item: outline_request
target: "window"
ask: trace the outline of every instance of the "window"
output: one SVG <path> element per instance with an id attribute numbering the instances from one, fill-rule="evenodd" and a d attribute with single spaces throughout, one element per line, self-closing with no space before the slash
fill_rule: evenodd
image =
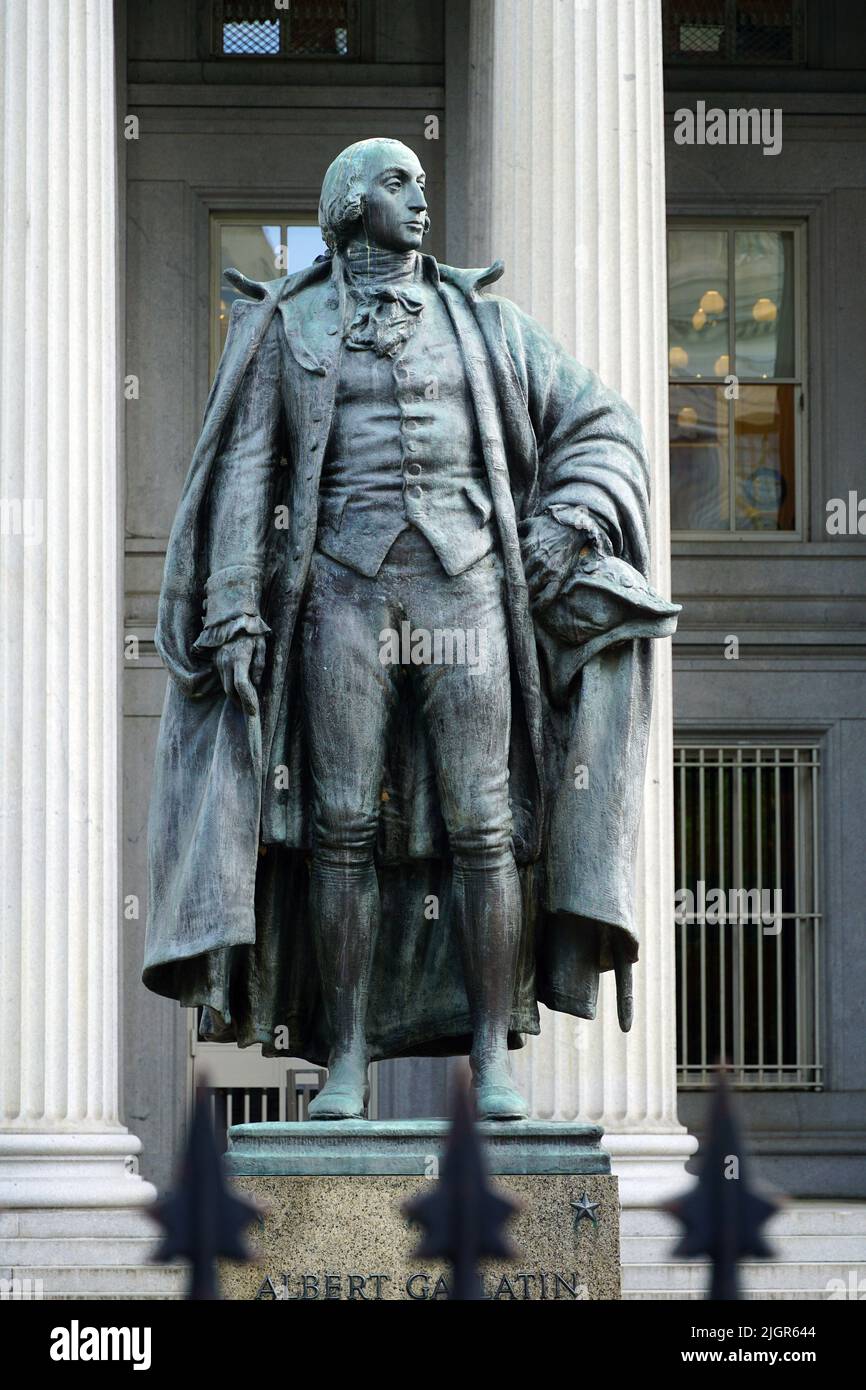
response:
<path id="1" fill-rule="evenodd" d="M 671 531 L 717 539 L 726 534 L 791 537 L 801 531 L 804 383 L 802 313 L 802 226 L 751 222 L 691 223 L 672 221 L 668 233 L 668 306 L 669 320 Z"/>
<path id="2" fill-rule="evenodd" d="M 765 66 L 802 64 L 805 60 L 805 51 L 802 0 L 663 0 L 663 25 L 665 62 L 679 64 L 739 65 L 757 63 Z"/>
<path id="3" fill-rule="evenodd" d="M 225 342 L 231 306 L 235 299 L 243 296 L 223 279 L 225 269 L 234 268 L 255 281 L 269 281 L 311 265 L 317 256 L 325 251 L 315 216 L 302 217 L 283 213 L 227 213 L 213 216 L 211 220 L 211 332 L 210 337 L 211 377 L 215 371 Z"/>
<path id="4" fill-rule="evenodd" d="M 215 0 L 213 16 L 213 50 L 216 55 L 236 57 L 310 58 L 323 57 L 340 58 L 349 56 L 357 29 L 355 4 L 350 0 Z"/>
<path id="5" fill-rule="evenodd" d="M 812 746 L 765 745 L 705 746 L 682 744 L 675 747 L 675 797 L 677 1028 L 677 1060 L 680 1085 L 690 1087 L 710 1086 L 721 1063 L 727 1063 L 735 1085 L 753 1088 L 820 1088 L 822 1078 L 819 1048 L 819 995 L 821 928 L 818 863 L 820 750 Z"/>

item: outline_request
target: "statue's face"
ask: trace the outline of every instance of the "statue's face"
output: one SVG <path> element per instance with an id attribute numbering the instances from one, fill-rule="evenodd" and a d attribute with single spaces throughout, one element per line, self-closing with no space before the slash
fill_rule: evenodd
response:
<path id="1" fill-rule="evenodd" d="M 364 229 L 367 239 L 378 248 L 394 251 L 406 251 L 420 248 L 424 237 L 427 205 L 425 194 L 426 175 L 414 153 L 406 147 L 389 145 L 371 154 L 368 167 L 364 219 Z"/>

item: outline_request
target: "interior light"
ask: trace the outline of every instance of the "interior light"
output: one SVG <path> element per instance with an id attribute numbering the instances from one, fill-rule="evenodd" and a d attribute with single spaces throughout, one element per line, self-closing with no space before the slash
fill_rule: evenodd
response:
<path id="1" fill-rule="evenodd" d="M 700 308 L 706 314 L 712 314 L 717 315 L 722 313 L 725 308 L 725 299 L 718 290 L 712 289 L 705 292 L 700 301 Z"/>
<path id="2" fill-rule="evenodd" d="M 755 321 L 761 323 L 770 323 L 776 321 L 778 309 L 775 303 L 768 297 L 759 297 L 753 306 L 752 311 L 752 315 Z"/>

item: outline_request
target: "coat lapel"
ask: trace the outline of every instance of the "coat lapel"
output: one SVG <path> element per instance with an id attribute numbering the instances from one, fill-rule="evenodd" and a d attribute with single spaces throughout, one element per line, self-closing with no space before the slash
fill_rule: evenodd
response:
<path id="1" fill-rule="evenodd" d="M 500 535 L 516 667 L 520 675 L 524 708 L 535 764 L 538 798 L 537 833 L 539 840 L 543 823 L 543 712 L 535 634 L 529 606 L 527 586 L 523 567 L 500 412 L 487 348 L 476 318 L 463 290 L 442 279 L 439 289 L 449 311 L 464 360 L 468 383 L 475 408 L 483 456 Z"/>

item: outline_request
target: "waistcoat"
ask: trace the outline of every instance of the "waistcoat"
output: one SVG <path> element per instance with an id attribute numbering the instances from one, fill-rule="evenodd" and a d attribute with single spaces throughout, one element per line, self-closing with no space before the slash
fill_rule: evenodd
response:
<path id="1" fill-rule="evenodd" d="M 343 351 L 335 414 L 323 467 L 319 497 L 318 547 L 334 559 L 367 576 L 375 576 L 397 536 L 412 525 L 425 534 L 448 575 L 459 575 L 495 546 L 491 503 L 462 356 L 446 307 L 432 286 L 413 285 L 424 297 L 424 309 L 411 336 L 394 357 L 377 355 L 372 349 Z"/>

